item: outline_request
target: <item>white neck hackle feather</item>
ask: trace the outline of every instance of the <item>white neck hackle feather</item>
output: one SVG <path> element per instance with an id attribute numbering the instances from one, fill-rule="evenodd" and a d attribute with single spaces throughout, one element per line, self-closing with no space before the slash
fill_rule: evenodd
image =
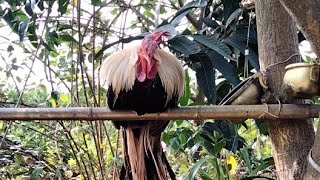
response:
<path id="1" fill-rule="evenodd" d="M 137 54 L 139 46 L 132 46 L 134 47 L 127 48 L 117 52 L 109 56 L 102 64 L 100 70 L 100 79 L 107 84 L 107 89 L 111 84 L 115 95 L 114 102 L 115 103 L 118 97 L 118 94 L 123 90 L 127 91 L 131 90 L 135 82 L 136 76 L 136 63 L 138 60 L 138 54 Z M 155 52 L 154 58 L 156 59 L 157 63 L 157 70 L 163 86 L 167 94 L 167 103 L 174 95 L 181 96 L 183 91 L 184 85 L 184 73 L 182 65 L 176 57 L 170 53 L 159 48 Z"/>

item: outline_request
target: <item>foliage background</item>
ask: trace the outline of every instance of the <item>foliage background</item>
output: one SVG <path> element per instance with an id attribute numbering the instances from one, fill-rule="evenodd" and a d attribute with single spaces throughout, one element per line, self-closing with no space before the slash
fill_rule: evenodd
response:
<path id="1" fill-rule="evenodd" d="M 218 104 L 226 94 L 243 80 L 259 70 L 257 40 L 254 9 L 247 9 L 241 6 L 240 0 L 196 0 L 192 1 L 174 0 L 145 1 L 63 0 L 0 0 L 0 33 L 0 69 L 0 106 L 5 107 L 29 107 L 38 108 L 42 107 L 63 108 L 78 106 L 92 106 L 96 107 L 105 105 L 105 90 L 100 84 L 98 77 L 99 66 L 104 59 L 113 52 L 126 47 L 128 43 L 142 38 L 145 34 L 158 28 L 164 29 L 172 34 L 165 47 L 180 58 L 185 67 L 186 79 L 185 92 L 180 101 L 180 106 L 209 105 Z M 0 155 L 0 178 L 24 179 L 28 178 L 39 179 L 65 179 L 69 178 L 80 179 L 116 179 L 121 166 L 121 145 L 118 132 L 109 121 L 66 121 L 62 119 L 57 121 L 8 122 L 0 121 L 1 142 Z M 168 159 L 179 179 L 249 179 L 253 177 L 276 178 L 267 127 L 264 121 L 248 120 L 241 124 L 232 124 L 225 120 L 217 120 L 202 121 L 178 120 L 171 123 L 163 135 L 163 141 Z M 313 56 L 306 56 L 306 60 L 311 61 Z M 245 50 L 250 53 L 245 55 Z"/>

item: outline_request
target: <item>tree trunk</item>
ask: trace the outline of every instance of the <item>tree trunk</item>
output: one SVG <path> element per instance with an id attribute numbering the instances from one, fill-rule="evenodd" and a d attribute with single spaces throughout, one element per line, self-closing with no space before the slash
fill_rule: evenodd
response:
<path id="1" fill-rule="evenodd" d="M 280 0 L 280 1 L 286 9 L 289 14 L 300 27 L 304 35 L 310 43 L 314 52 L 320 57 L 320 10 L 319 12 L 320 4 L 320 0 L 309 0 L 302 2 L 298 0 Z M 320 165 L 320 150 L 319 152 L 320 146 L 320 120 L 319 122 L 315 142 L 312 148 L 312 157 L 317 164 Z M 304 178 L 310 180 L 316 179 L 320 179 L 320 174 L 312 167 L 310 163 L 308 165 L 306 174 Z"/>
<path id="2" fill-rule="evenodd" d="M 283 5 L 287 11 L 297 24 L 298 24 L 307 40 L 309 41 L 311 45 L 313 50 L 314 50 L 318 57 L 320 57 L 320 9 L 319 11 L 320 5 L 320 0 L 308 0 L 304 1 L 296 0 L 280 0 L 280 1 Z"/>
<path id="3" fill-rule="evenodd" d="M 284 67 L 289 63 L 298 62 L 299 58 L 295 56 L 285 63 L 279 63 L 287 60 L 290 56 L 299 52 L 298 48 L 297 31 L 295 24 L 278 0 L 256 0 L 257 27 L 258 33 L 259 56 L 261 69 L 266 71 L 267 84 L 269 88 L 270 93 L 268 97 L 266 95 L 265 99 L 267 103 L 278 103 L 277 99 L 284 103 L 305 103 L 301 100 L 293 100 L 285 94 L 285 88 L 282 84 L 282 80 L 284 73 Z M 281 120 L 269 122 L 269 131 L 272 142 L 273 155 L 277 170 L 277 175 L 279 179 L 302 179 L 306 169 L 307 157 L 309 151 L 312 146 L 314 138 L 314 133 L 311 121 L 303 120 Z"/>

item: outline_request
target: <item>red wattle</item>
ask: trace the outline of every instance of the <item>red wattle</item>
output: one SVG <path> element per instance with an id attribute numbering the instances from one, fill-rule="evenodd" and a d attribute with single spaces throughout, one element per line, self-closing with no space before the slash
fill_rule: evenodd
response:
<path id="1" fill-rule="evenodd" d="M 154 59 L 153 58 L 148 66 L 147 64 L 147 79 L 154 79 L 157 73 L 157 69 L 156 64 Z"/>
<path id="2" fill-rule="evenodd" d="M 141 82 L 145 81 L 145 80 L 147 76 L 147 62 L 144 60 L 140 60 L 140 58 L 137 62 L 136 77 L 137 78 L 139 82 Z"/>

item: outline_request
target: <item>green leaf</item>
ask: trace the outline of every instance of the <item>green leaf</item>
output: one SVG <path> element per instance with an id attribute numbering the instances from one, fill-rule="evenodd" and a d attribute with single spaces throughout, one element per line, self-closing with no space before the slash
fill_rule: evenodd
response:
<path id="1" fill-rule="evenodd" d="M 116 15 L 118 13 L 119 9 L 117 8 L 113 8 L 115 9 L 112 9 L 110 13 L 113 15 Z"/>
<path id="2" fill-rule="evenodd" d="M 160 8 L 160 14 L 163 14 L 167 12 L 166 8 L 164 7 L 166 6 L 161 5 Z"/>
<path id="3" fill-rule="evenodd" d="M 226 145 L 226 141 L 224 140 L 220 140 L 219 142 L 215 143 L 214 150 L 216 156 L 220 153 L 221 149 L 225 147 Z"/>
<path id="4" fill-rule="evenodd" d="M 208 152 L 209 153 L 213 156 L 215 156 L 216 155 L 214 149 L 214 145 L 208 141 L 206 139 L 203 143 L 203 145 Z"/>
<path id="5" fill-rule="evenodd" d="M 191 169 L 189 175 L 188 173 L 188 178 L 186 179 L 191 180 L 195 179 L 196 176 L 200 168 L 207 160 L 207 158 L 203 158 L 199 160 L 198 160 Z"/>
<path id="6" fill-rule="evenodd" d="M 62 13 L 60 14 L 62 15 L 66 13 L 68 5 L 69 5 L 70 1 L 71 0 L 58 0 L 58 4 L 59 8 L 58 6 L 58 12 Z"/>
<path id="7" fill-rule="evenodd" d="M 201 52 L 199 53 L 190 55 L 190 58 L 193 63 L 192 62 L 192 67 L 196 72 L 196 74 L 197 82 L 205 96 L 211 104 L 215 104 L 216 102 L 216 95 L 215 76 L 215 72 L 210 59 L 207 55 L 206 53 Z"/>
<path id="8" fill-rule="evenodd" d="M 52 91 L 51 93 L 51 97 L 56 101 L 57 101 L 59 97 L 59 93 L 56 91 Z"/>
<path id="9" fill-rule="evenodd" d="M 35 22 L 33 22 L 29 24 L 28 28 L 27 33 L 26 33 L 29 40 L 34 47 L 37 48 L 38 44 L 38 37 L 36 33 L 36 29 Z"/>
<path id="10" fill-rule="evenodd" d="M 190 85 L 190 78 L 187 68 L 185 71 L 185 79 L 184 90 L 183 94 L 180 98 L 179 102 L 181 106 L 187 106 L 190 98 L 190 92 L 191 94 Z"/>
<path id="11" fill-rule="evenodd" d="M 35 6 L 36 3 L 35 0 L 27 0 L 25 6 L 24 5 L 25 11 L 29 14 L 27 15 L 32 16 L 33 14 L 33 13 Z"/>
<path id="12" fill-rule="evenodd" d="M 173 149 L 178 150 L 180 147 L 180 145 L 177 139 L 177 136 L 176 138 L 170 139 L 170 145 Z"/>
<path id="13" fill-rule="evenodd" d="M 2 16 L 6 23 L 12 28 L 14 23 L 14 19 L 15 20 L 12 12 L 11 9 L 7 8 L 4 10 L 4 12 L 3 16 Z"/>
<path id="14" fill-rule="evenodd" d="M 213 121 L 215 122 L 206 122 L 202 127 L 202 131 L 205 131 L 209 133 L 210 134 L 211 134 L 215 131 L 221 134 L 222 132 L 222 131 L 219 126 L 218 126 L 216 122 L 218 121 Z"/>
<path id="15" fill-rule="evenodd" d="M 184 36 L 176 36 L 168 41 L 169 44 L 177 51 L 181 53 L 186 57 L 190 56 L 189 55 L 198 53 L 201 50 L 198 44 L 195 42 L 191 40 L 190 40 Z"/>
<path id="16" fill-rule="evenodd" d="M 194 35 L 194 40 L 208 47 L 209 48 L 214 50 L 223 56 L 228 59 L 235 60 L 230 54 L 232 53 L 230 49 L 229 49 L 227 45 L 222 42 L 215 37 L 214 36 L 198 35 Z"/>
<path id="17" fill-rule="evenodd" d="M 20 41 L 21 42 L 23 41 L 28 27 L 29 20 L 24 20 L 26 21 L 22 21 L 19 23 L 18 32 L 18 33 Z"/>
<path id="18" fill-rule="evenodd" d="M 181 145 L 182 145 L 186 144 L 187 140 L 186 141 L 186 136 L 182 133 L 180 133 L 179 136 L 179 140 Z"/>
<path id="19" fill-rule="evenodd" d="M 212 51 L 208 51 L 208 55 L 210 58 L 214 67 L 215 68 L 234 86 L 238 85 L 241 82 L 238 76 L 236 69 L 220 54 L 215 51 L 214 51 L 210 50 Z"/>
<path id="20" fill-rule="evenodd" d="M 223 19 L 224 23 L 222 24 L 227 24 L 224 22 L 226 22 L 231 14 L 240 7 L 239 5 L 239 3 L 240 5 L 239 0 L 223 0 L 221 1 L 223 5 L 223 17 L 224 17 Z"/>
<path id="21" fill-rule="evenodd" d="M 144 15 L 147 17 L 148 17 L 154 20 L 155 19 L 155 15 L 150 11 L 149 10 L 145 10 L 143 14 Z"/>
<path id="22" fill-rule="evenodd" d="M 68 34 L 60 34 L 59 36 L 58 34 L 58 39 L 61 41 L 69 42 L 73 42 L 77 43 L 79 42 L 70 35 Z"/>
<path id="23" fill-rule="evenodd" d="M 68 104 L 72 103 L 71 102 L 70 96 L 69 96 L 62 94 L 59 96 L 61 102 Z"/>
<path id="24" fill-rule="evenodd" d="M 229 17 L 226 22 L 225 27 L 227 28 L 230 24 L 230 23 L 236 19 L 236 18 L 240 18 L 239 17 L 243 11 L 243 9 L 241 8 L 239 8 L 233 12 Z"/>
<path id="25" fill-rule="evenodd" d="M 60 31 L 67 30 L 71 29 L 70 30 L 72 29 L 72 25 L 66 24 L 58 24 L 57 27 L 56 31 L 57 29 L 58 33 Z"/>
<path id="26" fill-rule="evenodd" d="M 20 9 L 21 10 L 15 11 L 15 13 L 14 14 L 16 19 L 19 21 L 22 21 L 29 20 L 29 18 L 25 13 L 24 11 Z"/>
<path id="27" fill-rule="evenodd" d="M 199 172 L 201 179 L 202 180 L 212 180 L 212 176 L 208 173 L 200 169 Z"/>
<path id="28" fill-rule="evenodd" d="M 7 52 L 11 52 L 14 51 L 14 47 L 12 45 L 8 45 Z"/>
<path id="29" fill-rule="evenodd" d="M 195 0 L 193 1 L 192 1 L 186 4 L 181 8 L 179 10 L 174 16 L 171 20 L 170 23 L 171 24 L 176 27 L 181 22 L 182 18 L 186 16 L 191 10 L 192 9 L 194 8 L 205 7 L 207 3 L 205 0 Z"/>
<path id="30" fill-rule="evenodd" d="M 38 8 L 42 11 L 44 10 L 44 5 L 43 1 L 45 0 L 39 0 L 38 5 L 37 3 Z"/>
<path id="31" fill-rule="evenodd" d="M 91 0 L 91 4 L 95 6 L 99 6 L 102 5 L 102 1 L 100 0 Z"/>
<path id="32" fill-rule="evenodd" d="M 221 26 L 217 23 L 218 22 L 209 18 L 203 18 L 201 19 L 204 24 L 209 27 L 214 28 L 220 27 Z"/>
<path id="33" fill-rule="evenodd" d="M 258 166 L 250 173 L 249 172 L 249 176 L 252 176 L 257 175 L 258 172 L 265 169 L 270 166 L 273 165 L 274 165 L 274 161 L 273 158 L 269 158 L 266 160 Z"/>
<path id="34" fill-rule="evenodd" d="M 18 0 L 10 0 L 5 2 L 8 2 L 9 5 L 14 6 L 20 6 L 23 4 Z"/>
<path id="35" fill-rule="evenodd" d="M 233 37 L 229 37 L 225 39 L 222 41 L 236 48 L 244 55 L 245 55 L 246 44 L 245 42 L 241 42 L 236 39 Z M 251 65 L 257 70 L 259 70 L 260 69 L 258 55 L 249 47 L 247 47 L 249 51 L 248 59 Z"/>
<path id="36" fill-rule="evenodd" d="M 31 175 L 32 179 L 40 179 L 38 178 L 40 174 L 43 170 L 43 166 L 38 166 L 34 168 Z"/>
<path id="37" fill-rule="evenodd" d="M 240 151 L 242 158 L 243 158 L 247 168 L 248 168 L 248 172 L 250 173 L 252 172 L 252 168 L 251 165 L 252 167 L 252 162 L 251 162 L 248 150 L 248 148 L 246 147 L 242 148 L 241 147 Z"/>

